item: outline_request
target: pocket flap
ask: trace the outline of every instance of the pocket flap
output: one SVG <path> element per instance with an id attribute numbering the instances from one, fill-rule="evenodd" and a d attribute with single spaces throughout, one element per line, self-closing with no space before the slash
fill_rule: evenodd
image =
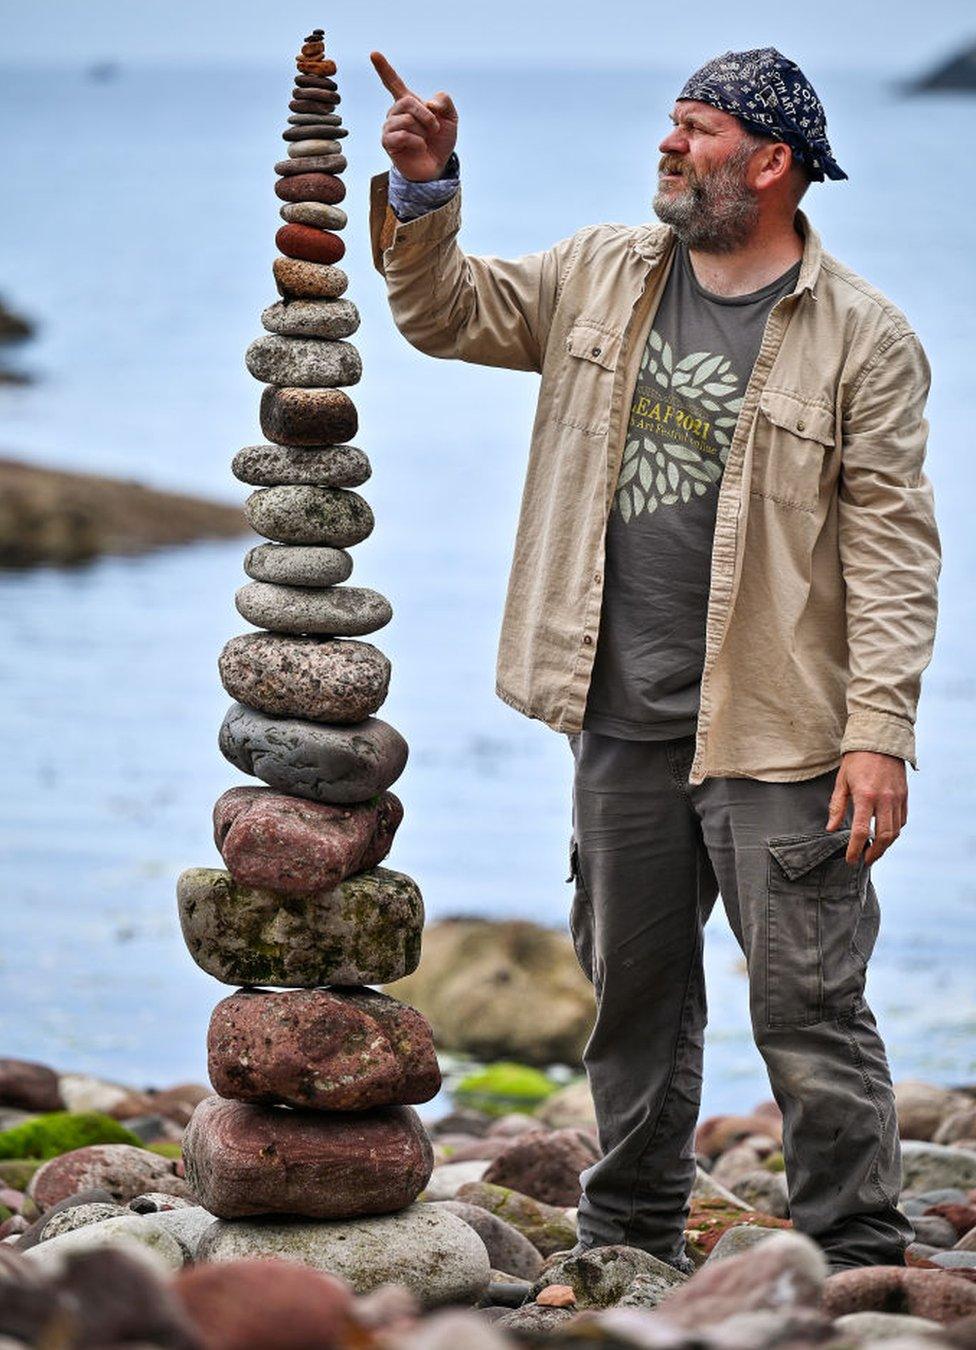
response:
<path id="1" fill-rule="evenodd" d="M 796 880 L 829 857 L 839 852 L 845 852 L 851 836 L 851 830 L 847 828 L 831 832 L 770 838 L 767 842 L 769 850 L 790 880 Z"/>
<path id="2" fill-rule="evenodd" d="M 607 331 L 601 326 L 595 323 L 580 320 L 571 328 L 566 341 L 567 350 L 571 355 L 594 362 L 609 370 L 613 370 L 616 366 L 622 339 L 622 334 Z"/>
<path id="3" fill-rule="evenodd" d="M 831 410 L 786 391 L 765 389 L 761 394 L 760 405 L 762 411 L 769 421 L 801 438 L 831 446 L 835 444 L 834 416 Z"/>

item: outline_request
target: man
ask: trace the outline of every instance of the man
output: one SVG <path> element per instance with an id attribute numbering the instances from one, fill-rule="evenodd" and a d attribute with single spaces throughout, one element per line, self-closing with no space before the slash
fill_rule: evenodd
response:
<path id="1" fill-rule="evenodd" d="M 826 252 L 799 203 L 810 181 L 846 178 L 831 154 L 821 102 L 800 69 L 772 48 L 722 55 L 695 72 L 678 95 L 661 151 L 655 209 L 662 226 L 590 226 L 547 250 L 511 261 L 467 256 L 460 250 L 457 114 L 447 94 L 420 100 L 377 52 L 372 60 L 394 99 L 381 136 L 394 168 L 373 181 L 373 249 L 398 327 L 415 347 L 434 355 L 541 372 L 542 379 L 499 649 L 496 692 L 512 706 L 568 735 L 574 755 L 571 928 L 579 960 L 595 987 L 598 1014 L 583 1057 L 595 1100 L 603 1158 L 582 1174 L 579 1247 L 626 1242 L 688 1270 L 683 1234 L 694 1173 L 706 1006 L 701 933 L 719 892 L 748 966 L 751 1026 L 781 1112 L 791 1220 L 825 1250 L 831 1269 L 902 1263 L 914 1228 L 899 1210 L 900 1142 L 885 1050 L 863 990 L 880 914 L 869 870 L 907 823 L 906 760 L 916 768 L 913 728 L 922 672 L 932 655 L 940 558 L 931 487 L 923 472 L 929 363 L 907 319 L 885 296 Z"/>

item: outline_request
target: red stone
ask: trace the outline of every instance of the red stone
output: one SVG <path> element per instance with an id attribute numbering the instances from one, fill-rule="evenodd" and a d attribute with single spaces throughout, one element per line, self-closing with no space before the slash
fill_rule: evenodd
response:
<path id="1" fill-rule="evenodd" d="M 139 1195 L 150 1192 L 164 1192 L 193 1200 L 191 1189 L 176 1175 L 176 1161 L 128 1144 L 90 1146 L 70 1151 L 44 1164 L 34 1175 L 27 1191 L 42 1212 L 61 1200 L 85 1190 L 97 1187 L 104 1189 L 118 1203 L 125 1203 Z"/>
<path id="2" fill-rule="evenodd" d="M 331 889 L 350 874 L 375 867 L 387 856 L 404 813 L 401 801 L 390 791 L 368 802 L 343 806 L 324 804 L 285 795 L 269 788 L 245 787 L 228 790 L 216 801 L 213 817 L 215 842 L 233 879 L 241 884 L 271 889 L 287 895 L 304 896 Z"/>
<path id="3" fill-rule="evenodd" d="M 941 1203 L 929 1207 L 924 1212 L 924 1216 L 936 1216 L 944 1218 L 954 1227 L 958 1238 L 962 1238 L 976 1227 L 976 1206 L 963 1204 Z"/>
<path id="4" fill-rule="evenodd" d="M 337 262 L 345 255 L 345 243 L 339 236 L 329 231 L 294 223 L 288 223 L 279 228 L 276 234 L 276 244 L 279 250 L 288 257 L 306 261 L 332 264 Z"/>
<path id="5" fill-rule="evenodd" d="M 824 1311 L 833 1318 L 858 1311 L 886 1311 L 927 1318 L 942 1323 L 950 1323 L 958 1319 L 976 1316 L 976 1286 L 960 1276 L 971 1272 L 892 1266 L 868 1266 L 840 1272 L 828 1278 L 824 1285 L 822 1304 Z M 761 1244 L 755 1251 L 760 1253 L 766 1244 Z"/>
<path id="6" fill-rule="evenodd" d="M 550 1131 L 544 1130 L 521 1135 L 512 1140 L 491 1163 L 483 1177 L 483 1182 L 504 1186 L 552 1205 L 568 1207 L 577 1205 L 581 1195 L 580 1172 L 598 1160 L 599 1152 L 591 1136 L 585 1131 L 573 1127 Z"/>
<path id="7" fill-rule="evenodd" d="M 351 1328 L 353 1298 L 347 1284 L 335 1277 L 290 1261 L 273 1258 L 255 1258 L 191 1266 L 179 1272 L 171 1287 L 201 1338 L 202 1350 L 263 1350 L 272 1345 L 278 1350 L 308 1350 L 354 1344 L 346 1337 Z"/>
<path id="8" fill-rule="evenodd" d="M 275 192 L 280 199 L 291 202 L 310 201 L 336 205 L 345 199 L 346 187 L 342 180 L 334 175 L 319 173 L 301 173 L 290 177 L 278 178 L 275 183 Z"/>
<path id="9" fill-rule="evenodd" d="M 425 1102 L 437 1094 L 441 1080 L 430 1027 L 418 1010 L 368 988 L 270 991 L 243 990 L 220 1001 L 212 1013 L 208 1036 L 208 1067 L 215 1090 L 224 1098 L 269 1105 L 274 1103 L 332 1111 L 355 1111 L 378 1106 Z"/>
<path id="10" fill-rule="evenodd" d="M 338 1219 L 394 1212 L 411 1204 L 425 1187 L 433 1169 L 433 1148 L 419 1118 L 410 1106 L 391 1106 L 360 1113 L 329 1113 L 245 1104 L 212 1096 L 198 1106 L 183 1138 L 183 1154 L 187 1177 L 204 1207 L 219 1218 L 231 1219 L 260 1215 L 284 1214 L 317 1219 Z"/>
<path id="11" fill-rule="evenodd" d="M 737 1143 L 751 1135 L 761 1135 L 771 1138 L 778 1143 L 782 1137 L 782 1122 L 764 1110 L 750 1116 L 724 1115 L 710 1117 L 700 1123 L 696 1130 L 695 1151 L 714 1159 Z"/>
<path id="12" fill-rule="evenodd" d="M 282 387 L 267 386 L 262 393 L 259 416 L 262 433 L 269 441 L 289 446 L 316 446 L 341 444 L 350 441 L 358 429 L 358 417 L 355 406 L 342 389 Z"/>
<path id="13" fill-rule="evenodd" d="M 65 1105 L 61 1097 L 58 1075 L 47 1066 L 34 1062 L 2 1057 L 0 1061 L 0 1106 L 42 1113 L 63 1110 Z"/>

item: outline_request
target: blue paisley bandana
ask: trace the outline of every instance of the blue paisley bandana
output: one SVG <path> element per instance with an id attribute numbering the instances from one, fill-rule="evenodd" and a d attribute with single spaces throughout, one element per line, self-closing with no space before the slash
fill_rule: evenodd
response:
<path id="1" fill-rule="evenodd" d="M 737 52 L 729 51 L 705 64 L 689 78 L 678 96 L 678 100 L 697 100 L 734 115 L 753 133 L 770 136 L 789 144 L 796 160 L 803 163 L 813 180 L 846 179 L 847 175 L 834 160 L 827 137 L 824 109 L 815 91 L 798 66 L 773 47 Z"/>

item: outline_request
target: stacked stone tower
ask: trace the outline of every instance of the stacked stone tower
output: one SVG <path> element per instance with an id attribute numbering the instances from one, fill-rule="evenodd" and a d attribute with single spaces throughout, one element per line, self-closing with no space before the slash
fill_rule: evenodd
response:
<path id="1" fill-rule="evenodd" d="M 241 449 L 232 464 L 236 477 L 254 488 L 245 508 L 253 528 L 269 541 L 250 550 L 243 566 L 250 580 L 235 596 L 240 614 L 260 630 L 231 639 L 219 658 L 221 680 L 234 701 L 220 729 L 219 747 L 230 762 L 268 785 L 230 789 L 215 804 L 215 839 L 227 869 L 188 869 L 178 881 L 183 936 L 196 963 L 221 982 L 240 987 L 213 1010 L 208 1037 L 208 1064 L 215 1095 L 200 1103 L 185 1133 L 184 1155 L 188 1180 L 205 1207 L 224 1220 L 275 1214 L 328 1220 L 391 1213 L 410 1205 L 429 1180 L 433 1162 L 430 1142 L 411 1104 L 433 1097 L 441 1084 L 429 1026 L 417 1011 L 367 987 L 409 974 L 419 961 L 423 908 L 418 887 L 407 875 L 379 866 L 389 852 L 404 810 L 389 788 L 405 767 L 408 746 L 395 728 L 374 716 L 387 694 L 391 663 L 373 644 L 359 640 L 390 621 L 391 605 L 372 589 L 344 585 L 354 566 L 348 549 L 369 536 L 374 524 L 370 507 L 355 490 L 371 475 L 366 454 L 348 443 L 357 430 L 357 412 L 345 389 L 361 378 L 360 354 L 348 340 L 360 323 L 341 269 L 345 158 L 335 63 L 326 59 L 322 30 L 315 30 L 302 44 L 276 187 L 283 219 L 273 271 L 281 298 L 261 314 L 265 333 L 247 348 L 246 367 L 265 384 L 259 416 L 266 443 Z"/>

